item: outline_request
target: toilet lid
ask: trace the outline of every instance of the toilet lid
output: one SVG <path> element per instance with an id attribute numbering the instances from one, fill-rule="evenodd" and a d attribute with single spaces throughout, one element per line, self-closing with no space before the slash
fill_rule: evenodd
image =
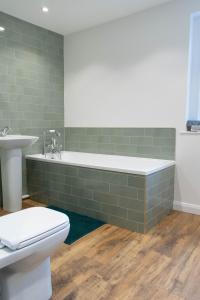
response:
<path id="1" fill-rule="evenodd" d="M 1 217 L 0 218 L 0 243 L 6 246 L 12 250 L 20 249 L 38 241 L 55 233 L 69 226 L 69 218 L 64 214 L 60 212 L 50 209 L 43 207 L 33 207 L 14 213 Z"/>

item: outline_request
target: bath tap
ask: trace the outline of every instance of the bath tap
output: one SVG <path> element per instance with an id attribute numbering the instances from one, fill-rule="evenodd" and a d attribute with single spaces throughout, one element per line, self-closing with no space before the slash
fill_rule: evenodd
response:
<path id="1" fill-rule="evenodd" d="M 12 129 L 7 126 L 1 129 L 0 130 L 0 137 L 4 137 L 7 136 L 8 132 Z"/>
<path id="2" fill-rule="evenodd" d="M 61 136 L 61 133 L 59 131 L 52 129 L 54 130 L 48 130 L 49 133 L 54 134 L 59 137 Z"/>
<path id="3" fill-rule="evenodd" d="M 61 158 L 62 145 L 57 142 L 57 138 L 55 137 L 60 137 L 61 135 L 61 133 L 59 131 L 55 130 L 49 130 L 46 132 L 44 132 L 44 153 L 45 157 L 49 154 L 51 155 L 51 159 L 55 158 L 56 153 L 59 157 L 60 160 Z M 50 134 L 50 136 L 51 136 L 49 141 L 50 143 L 46 145 L 46 134 Z"/>
<path id="4" fill-rule="evenodd" d="M 47 150 L 48 148 L 48 154 L 49 152 L 52 156 L 51 158 L 53 159 L 55 154 L 59 154 L 58 155 L 61 160 L 61 155 L 62 145 L 58 145 L 52 146 L 54 145 L 48 145 Z"/>
<path id="5" fill-rule="evenodd" d="M 62 145 L 60 145 L 56 143 L 56 139 L 54 138 L 52 138 L 52 142 L 51 144 L 47 146 L 47 152 L 51 154 L 51 158 L 53 159 L 55 154 L 58 154 L 59 158 L 60 159 L 61 159 L 61 155 Z"/>

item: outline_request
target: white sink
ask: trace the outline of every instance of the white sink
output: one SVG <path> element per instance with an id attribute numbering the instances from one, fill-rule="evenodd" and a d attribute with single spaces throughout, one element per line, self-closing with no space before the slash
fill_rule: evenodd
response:
<path id="1" fill-rule="evenodd" d="M 33 136 L 19 135 L 8 135 L 4 137 L 0 137 L 0 148 L 3 149 L 16 149 L 20 148 L 21 149 L 26 147 L 34 143 L 38 140 L 38 137 Z"/>
<path id="2" fill-rule="evenodd" d="M 22 207 L 22 148 L 24 148 L 31 145 L 37 141 L 38 137 L 33 136 L 19 135 L 8 135 L 4 137 L 0 137 L 1 162 L 2 189 L 3 191 L 3 208 L 8 211 L 13 212 L 20 210 Z"/>

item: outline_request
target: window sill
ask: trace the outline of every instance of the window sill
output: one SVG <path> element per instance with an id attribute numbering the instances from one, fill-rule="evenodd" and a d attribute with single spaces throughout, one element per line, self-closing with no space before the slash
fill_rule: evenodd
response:
<path id="1" fill-rule="evenodd" d="M 183 135 L 200 135 L 200 131 L 196 132 L 186 131 L 181 131 L 180 134 Z"/>

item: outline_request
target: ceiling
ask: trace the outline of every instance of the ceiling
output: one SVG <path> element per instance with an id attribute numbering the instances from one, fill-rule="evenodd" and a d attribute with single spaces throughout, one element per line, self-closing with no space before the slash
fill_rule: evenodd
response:
<path id="1" fill-rule="evenodd" d="M 51 30 L 64 35 L 79 31 L 126 16 L 131 14 L 148 8 L 157 5 L 173 0 L 0 0 L 0 11 L 1 11 L 44 28 Z M 46 6 L 50 9 L 48 13 L 44 14 L 41 9 L 42 6 Z"/>

